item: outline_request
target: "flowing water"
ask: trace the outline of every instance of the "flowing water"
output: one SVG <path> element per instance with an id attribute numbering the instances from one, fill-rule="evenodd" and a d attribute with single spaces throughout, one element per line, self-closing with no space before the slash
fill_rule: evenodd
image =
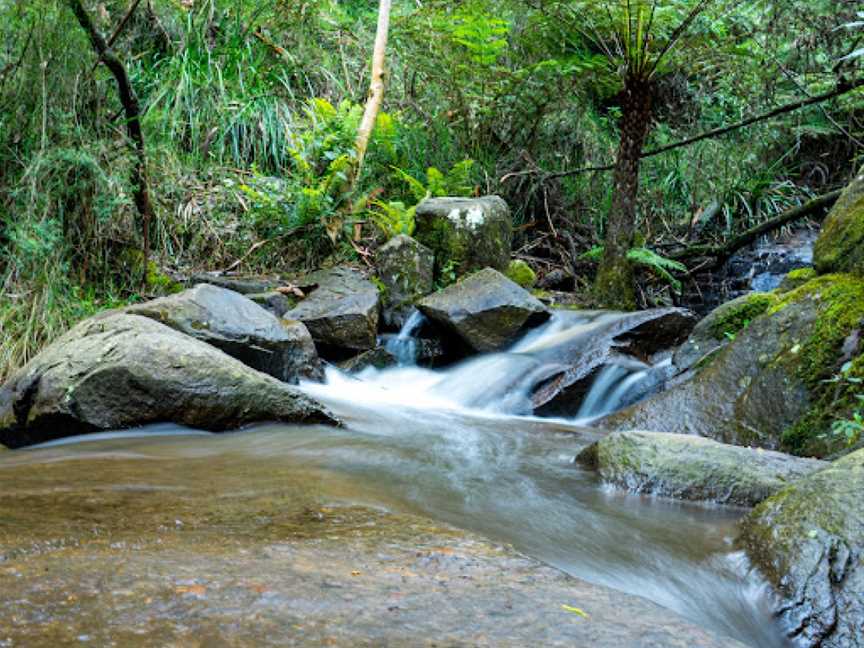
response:
<path id="1" fill-rule="evenodd" d="M 580 449 L 600 435 L 597 431 L 566 421 L 523 416 L 533 386 L 546 375 L 549 362 L 541 357 L 554 338 L 573 336 L 573 327 L 555 320 L 514 346 L 510 353 L 487 355 L 443 371 L 418 368 L 403 354 L 403 366 L 385 370 L 369 369 L 354 378 L 329 369 L 326 384 L 306 384 L 303 389 L 332 408 L 346 423 L 341 429 L 270 424 L 235 434 L 207 435 L 167 425 L 141 432 L 98 436 L 0 455 L 0 489 L 13 489 L 22 482 L 35 488 L 43 478 L 46 491 L 60 486 L 32 471 L 65 463 L 125 489 L 176 491 L 209 488 L 217 473 L 235 501 L 271 491 L 286 472 L 311 483 L 331 500 L 420 514 L 512 544 L 522 551 L 582 579 L 648 598 L 711 630 L 755 646 L 770 648 L 786 645 L 770 614 L 774 603 L 765 584 L 747 570 L 744 559 L 730 546 L 741 510 L 624 494 L 606 488 L 573 461 Z M 600 373 L 582 408 L 581 417 L 590 418 L 626 402 L 657 369 L 647 364 L 609 366 Z M 574 324 L 584 328 L 603 324 L 605 315 Z M 156 467 L 172 461 L 170 475 Z M 209 470 L 202 473 L 200 462 L 205 459 Z M 34 509 L 33 519 L 46 517 Z"/>

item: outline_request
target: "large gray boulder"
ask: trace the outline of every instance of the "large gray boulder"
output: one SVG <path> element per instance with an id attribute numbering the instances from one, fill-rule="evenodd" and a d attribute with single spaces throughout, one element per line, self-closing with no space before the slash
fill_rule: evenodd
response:
<path id="1" fill-rule="evenodd" d="M 522 288 L 494 269 L 487 268 L 464 278 L 440 292 L 428 296 L 417 305 L 420 311 L 432 320 L 455 333 L 474 350 L 484 352 L 500 349 L 514 340 L 517 335 L 526 325 L 537 324 L 547 320 L 550 315 L 545 306 Z"/>
<path id="2" fill-rule="evenodd" d="M 859 648 L 864 646 L 864 496 L 864 450 L 860 450 L 797 482 L 759 505 L 742 523 L 739 541 L 752 561 L 769 579 L 785 598 L 780 615 L 797 639 L 800 646 L 830 648 Z"/>
<path id="3" fill-rule="evenodd" d="M 224 431 L 258 421 L 276 420 L 290 422 L 336 422 L 331 412 L 296 389 L 247 366 L 211 346 L 148 318 L 125 313 L 111 313 L 83 321 L 39 354 L 0 389 L 0 443 L 15 448 L 66 436 L 133 427 L 156 422 L 172 422 L 211 431 Z"/>
<path id="4" fill-rule="evenodd" d="M 633 431 L 612 434 L 591 445 L 578 456 L 577 460 L 595 470 L 605 482 L 635 492 L 689 500 L 701 500 L 719 503 L 752 507 L 799 479 L 827 465 L 819 460 L 797 458 L 781 453 L 727 445 L 705 438 L 686 435 Z"/>
<path id="5" fill-rule="evenodd" d="M 398 328 L 402 326 L 415 303 L 434 289 L 434 256 L 431 250 L 407 235 L 398 235 L 377 250 L 375 260 L 377 275 L 384 288 L 384 319 L 387 324 Z"/>
<path id="6" fill-rule="evenodd" d="M 363 351 L 376 347 L 379 316 L 379 293 L 375 285 L 352 268 L 339 267 L 314 273 L 304 279 L 305 284 L 319 286 L 294 308 L 285 314 L 285 318 L 304 322 L 316 343 L 341 350 Z"/>
<path id="7" fill-rule="evenodd" d="M 512 218 L 507 204 L 497 195 L 478 198 L 433 198 L 425 200 L 417 206 L 415 214 L 416 229 L 414 235 L 417 240 L 434 252 L 437 271 L 448 270 L 459 276 L 488 267 L 505 272 L 509 266 L 512 240 Z"/>
<path id="8" fill-rule="evenodd" d="M 180 332 L 212 345 L 249 366 L 286 382 L 297 383 L 299 379 L 321 379 L 322 371 L 313 340 L 305 326 L 300 322 L 280 319 L 246 297 L 234 291 L 207 284 L 201 284 L 184 292 L 125 308 L 125 312 L 154 319 Z"/>
<path id="9" fill-rule="evenodd" d="M 615 430 L 639 429 L 706 436 L 726 443 L 776 449 L 804 456 L 825 456 L 843 449 L 830 434 L 833 421 L 849 415 L 857 402 L 855 385 L 851 380 L 832 381 L 845 366 L 851 379 L 864 378 L 864 280 L 848 275 L 826 275 L 815 279 L 788 293 L 753 296 L 724 309 L 724 317 L 711 316 L 716 335 L 728 338 L 728 344 L 713 355 L 707 345 L 684 361 L 680 352 L 675 359 L 685 367 L 701 356 L 684 382 L 652 398 L 597 422 L 599 426 Z M 755 305 L 762 315 L 747 314 Z"/>

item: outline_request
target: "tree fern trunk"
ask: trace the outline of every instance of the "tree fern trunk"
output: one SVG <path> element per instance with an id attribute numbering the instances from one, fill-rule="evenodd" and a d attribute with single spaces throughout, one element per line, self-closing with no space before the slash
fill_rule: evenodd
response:
<path id="1" fill-rule="evenodd" d="M 632 266 L 627 259 L 627 254 L 633 245 L 639 184 L 639 163 L 646 137 L 649 130 L 652 110 L 650 82 L 628 77 L 625 81 L 622 104 L 621 137 L 616 159 L 612 203 L 606 226 L 605 247 L 595 283 L 595 296 L 604 307 L 626 310 L 632 310 L 636 308 L 635 286 Z"/>

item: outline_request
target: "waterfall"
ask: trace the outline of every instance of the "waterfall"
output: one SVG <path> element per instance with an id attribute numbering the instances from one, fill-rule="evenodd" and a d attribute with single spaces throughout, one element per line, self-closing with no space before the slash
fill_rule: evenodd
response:
<path id="1" fill-rule="evenodd" d="M 385 345 L 385 350 L 395 357 L 399 366 L 415 366 L 417 362 L 417 353 L 418 347 L 416 334 L 426 322 L 426 318 L 418 310 L 414 309 L 404 323 L 398 334 L 387 339 Z"/>

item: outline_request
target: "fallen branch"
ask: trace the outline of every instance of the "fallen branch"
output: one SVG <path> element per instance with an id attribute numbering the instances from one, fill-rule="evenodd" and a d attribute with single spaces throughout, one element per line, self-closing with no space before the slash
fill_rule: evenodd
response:
<path id="1" fill-rule="evenodd" d="M 715 266 L 723 261 L 739 250 L 754 242 L 763 235 L 806 217 L 824 214 L 840 197 L 842 190 L 837 190 L 813 199 L 802 205 L 784 212 L 734 237 L 723 245 L 696 245 L 668 254 L 669 258 L 679 261 L 696 258 L 712 257 L 716 259 Z"/>

